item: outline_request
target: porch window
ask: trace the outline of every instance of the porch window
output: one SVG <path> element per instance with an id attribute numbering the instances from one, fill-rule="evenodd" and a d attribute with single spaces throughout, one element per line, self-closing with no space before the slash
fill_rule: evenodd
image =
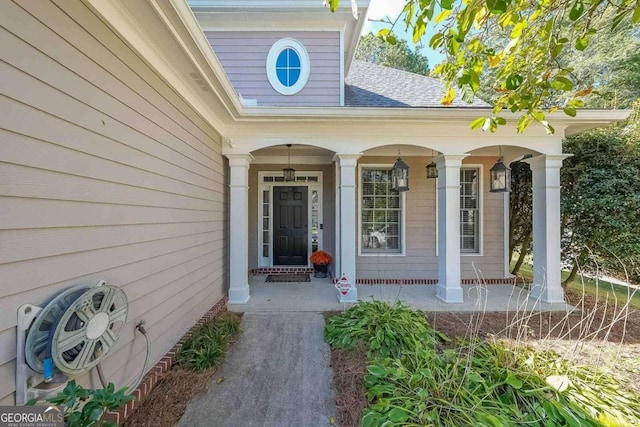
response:
<path id="1" fill-rule="evenodd" d="M 402 253 L 401 233 L 402 227 L 402 194 L 391 190 L 391 175 L 390 168 L 384 168 L 362 167 L 361 172 L 361 212 L 360 216 L 361 244 L 362 253 Z"/>
<path id="2" fill-rule="evenodd" d="M 462 168 L 460 172 L 460 243 L 461 253 L 479 253 L 480 243 L 479 245 L 480 211 L 479 176 L 480 172 L 479 168 Z"/>

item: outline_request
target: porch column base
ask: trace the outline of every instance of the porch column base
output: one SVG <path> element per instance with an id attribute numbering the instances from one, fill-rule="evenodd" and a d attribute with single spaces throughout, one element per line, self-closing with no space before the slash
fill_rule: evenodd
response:
<path id="1" fill-rule="evenodd" d="M 534 300 L 538 300 L 545 303 L 556 304 L 561 303 L 565 303 L 564 292 L 563 288 L 560 286 L 547 286 L 543 284 L 532 284 L 530 293 L 529 297 Z"/>
<path id="2" fill-rule="evenodd" d="M 439 283 L 436 287 L 436 297 L 446 303 L 463 303 L 463 290 L 460 285 L 456 286 L 448 286 L 445 284 L 441 284 Z"/>
<path id="3" fill-rule="evenodd" d="M 229 297 L 228 304 L 245 304 L 249 301 L 250 297 L 250 289 L 248 284 L 241 287 L 236 286 L 229 289 Z"/>
<path id="4" fill-rule="evenodd" d="M 340 293 L 338 293 L 338 299 L 340 303 L 357 303 L 357 289 L 356 287 L 352 287 L 352 289 L 346 294 L 348 295 L 343 295 Z"/>

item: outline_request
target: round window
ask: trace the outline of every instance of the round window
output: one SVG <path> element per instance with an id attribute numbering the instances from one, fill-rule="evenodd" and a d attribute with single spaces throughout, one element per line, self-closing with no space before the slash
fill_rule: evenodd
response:
<path id="1" fill-rule="evenodd" d="M 310 70 L 309 58 L 307 53 L 302 44 L 296 40 L 289 38 L 278 40 L 271 48 L 267 58 L 267 76 L 272 87 L 278 92 L 285 95 L 292 95 L 300 91 L 305 85 L 308 79 Z"/>

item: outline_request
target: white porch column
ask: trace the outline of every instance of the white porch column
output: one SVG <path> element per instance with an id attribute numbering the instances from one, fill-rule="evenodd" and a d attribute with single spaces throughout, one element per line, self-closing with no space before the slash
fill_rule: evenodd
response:
<path id="1" fill-rule="evenodd" d="M 226 154 L 229 160 L 230 170 L 230 274 L 229 304 L 244 304 L 248 302 L 250 295 L 248 280 L 248 187 L 248 174 L 250 162 L 254 160 L 252 154 Z"/>
<path id="2" fill-rule="evenodd" d="M 462 161 L 468 155 L 455 155 L 443 154 L 435 159 L 438 171 L 437 197 L 438 207 L 438 282 L 436 290 L 436 297 L 447 303 L 463 303 L 463 291 L 461 285 L 460 246 L 460 172 Z"/>
<path id="3" fill-rule="evenodd" d="M 523 161 L 529 163 L 532 171 L 533 213 L 533 264 L 534 276 L 530 296 L 547 303 L 564 303 L 564 294 L 561 284 L 561 255 L 560 192 L 560 170 L 563 160 L 570 155 L 558 154 L 560 155 L 540 155 Z"/>
<path id="4" fill-rule="evenodd" d="M 351 281 L 352 287 L 350 292 L 345 296 L 340 297 L 340 302 L 357 302 L 356 275 L 357 226 L 356 209 L 357 198 L 356 197 L 356 173 L 357 161 L 361 156 L 361 154 L 341 154 L 339 153 L 334 156 L 334 161 L 339 162 L 339 192 L 340 198 L 339 205 L 340 233 L 338 245 L 339 249 L 341 270 L 335 272 L 338 278 L 342 273 Z"/>

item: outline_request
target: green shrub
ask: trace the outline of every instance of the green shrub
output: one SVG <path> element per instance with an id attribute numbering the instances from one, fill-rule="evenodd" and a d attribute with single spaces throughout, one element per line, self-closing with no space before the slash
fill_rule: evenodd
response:
<path id="1" fill-rule="evenodd" d="M 118 425 L 110 421 L 105 421 L 104 417 L 107 412 L 116 411 L 129 401 L 133 399 L 133 396 L 125 393 L 126 386 L 116 391 L 113 383 L 109 383 L 104 389 L 93 390 L 84 388 L 76 384 L 75 380 L 71 380 L 66 385 L 62 392 L 47 400 L 51 405 L 64 405 L 64 410 L 65 426 L 70 427 L 114 427 Z M 34 399 L 26 403 L 28 405 L 33 405 L 38 401 Z"/>
<path id="2" fill-rule="evenodd" d="M 240 332 L 240 320 L 237 315 L 230 313 L 224 313 L 219 316 L 202 324 L 185 342 L 176 355 L 176 361 L 178 365 L 192 371 L 205 370 L 215 365 L 224 354 L 229 342 L 233 340 Z"/>
<path id="3" fill-rule="evenodd" d="M 325 336 L 328 342 L 339 347 L 353 347 L 359 340 L 367 344 L 368 372 L 365 378 L 369 407 L 364 410 L 362 423 L 364 427 L 401 425 L 458 427 L 463 426 L 495 427 L 500 426 L 633 426 L 640 425 L 639 397 L 620 386 L 614 378 L 588 366 L 575 366 L 552 351 L 539 351 L 523 346 L 515 346 L 503 341 L 486 342 L 478 340 L 460 341 L 452 348 L 437 345 L 438 333 L 431 328 L 422 314 L 398 304 L 392 307 L 385 303 L 376 302 L 359 304 L 326 322 Z"/>
<path id="4" fill-rule="evenodd" d="M 325 327 L 325 340 L 330 344 L 345 348 L 355 348 L 360 340 L 366 344 L 368 355 L 383 357 L 398 357 L 404 352 L 427 348 L 435 349 L 437 343 L 436 332 L 432 329 L 423 313 L 411 310 L 406 306 L 398 302 L 392 306 L 384 302 L 375 301 L 358 304 L 341 314 L 330 318 Z"/>

